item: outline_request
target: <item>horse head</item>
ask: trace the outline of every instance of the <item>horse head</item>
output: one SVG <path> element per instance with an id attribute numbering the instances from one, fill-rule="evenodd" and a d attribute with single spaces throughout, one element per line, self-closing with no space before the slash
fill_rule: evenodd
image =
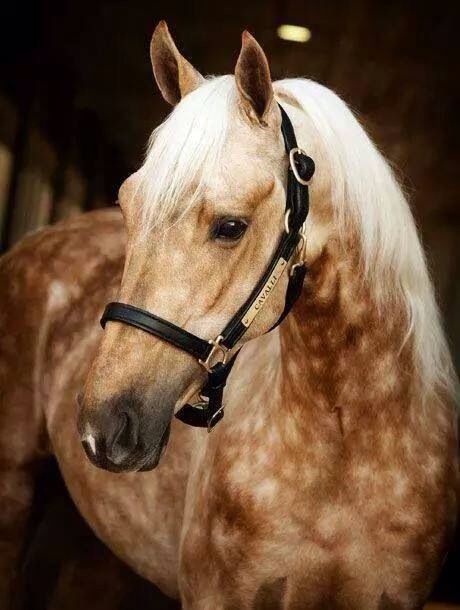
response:
<path id="1" fill-rule="evenodd" d="M 266 55 L 252 36 L 245 31 L 234 75 L 206 79 L 179 53 L 164 21 L 155 30 L 150 47 L 154 76 L 165 100 L 175 107 L 170 116 L 153 134 L 144 166 L 124 182 L 118 195 L 128 234 L 126 261 L 118 300 L 155 315 L 192 335 L 208 339 L 215 339 L 256 287 L 283 236 L 295 219 L 285 214 L 289 160 L 282 134 L 282 111 L 276 102 Z M 206 371 L 213 363 L 201 361 L 168 342 L 109 318 L 96 358 L 92 365 L 81 402 L 79 429 L 86 453 L 96 465 L 115 471 L 155 468 L 168 439 L 173 413 L 205 383 Z M 253 304 L 254 318 L 229 351 L 231 356 L 244 342 L 267 332 L 277 321 L 284 310 L 289 278 L 299 247 L 297 233 L 289 247 L 289 256 L 280 255 L 275 262 L 281 265 L 270 271 Z M 219 356 L 219 346 L 209 356 Z"/>

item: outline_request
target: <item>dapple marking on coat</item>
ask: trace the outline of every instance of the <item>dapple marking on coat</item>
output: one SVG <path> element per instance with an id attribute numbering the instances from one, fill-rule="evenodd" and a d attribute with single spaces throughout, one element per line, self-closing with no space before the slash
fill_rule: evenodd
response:
<path id="1" fill-rule="evenodd" d="M 153 71 L 164 98 L 176 106 L 167 120 L 153 133 L 145 163 L 120 189 L 121 217 L 117 209 L 90 213 L 27 237 L 1 259 L 0 420 L 0 600 L 7 600 L 31 501 L 34 466 L 45 455 L 54 453 L 75 504 L 98 536 L 136 571 L 182 602 L 185 610 L 253 609 L 421 609 L 446 553 L 457 515 L 458 473 L 454 377 L 423 254 L 407 203 L 387 164 L 343 102 L 327 88 L 301 78 L 271 83 L 267 59 L 257 42 L 245 32 L 234 76 L 204 79 L 178 51 L 163 21 L 154 32 L 151 48 Z M 226 386 L 224 418 L 210 434 L 187 427 L 173 418 L 173 412 L 202 384 L 203 372 L 192 357 L 138 330 L 110 321 L 103 334 L 97 323 L 105 303 L 115 298 L 148 309 L 200 336 L 212 338 L 251 291 L 273 251 L 283 223 L 287 163 L 279 130 L 280 116 L 276 101 L 283 103 L 295 127 L 298 142 L 316 162 L 304 254 L 309 270 L 302 297 L 278 330 L 264 335 L 283 309 L 287 277 L 281 278 L 246 336 L 246 344 Z M 213 238 L 212 224 L 221 217 L 244 218 L 248 229 L 238 242 Z M 108 472 L 89 463 L 76 432 L 78 414 L 81 437 L 88 441 L 90 459 L 117 472 Z M 81 393 L 80 413 L 74 398 Z"/>

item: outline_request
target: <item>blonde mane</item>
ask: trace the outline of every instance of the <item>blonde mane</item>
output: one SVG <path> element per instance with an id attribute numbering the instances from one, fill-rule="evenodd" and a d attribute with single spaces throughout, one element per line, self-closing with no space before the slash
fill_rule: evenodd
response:
<path id="1" fill-rule="evenodd" d="M 408 321 L 406 341 L 410 340 L 413 346 L 414 362 L 422 394 L 429 395 L 441 390 L 454 394 L 455 375 L 428 272 L 425 258 L 408 203 L 388 163 L 379 152 L 346 104 L 329 89 L 307 79 L 287 79 L 274 84 L 290 93 L 308 116 L 315 128 L 327 154 L 332 192 L 332 201 L 339 236 L 346 236 L 348 227 L 353 226 L 360 237 L 363 278 L 367 280 L 378 304 L 390 304 L 398 300 L 404 304 Z M 141 221 L 145 232 L 168 218 L 180 218 L 199 200 L 204 177 L 218 170 L 222 160 L 221 155 L 236 97 L 236 89 L 232 75 L 207 79 L 203 85 L 183 99 L 162 125 L 153 132 L 141 174 L 142 202 Z M 299 139 L 299 146 L 309 147 Z"/>

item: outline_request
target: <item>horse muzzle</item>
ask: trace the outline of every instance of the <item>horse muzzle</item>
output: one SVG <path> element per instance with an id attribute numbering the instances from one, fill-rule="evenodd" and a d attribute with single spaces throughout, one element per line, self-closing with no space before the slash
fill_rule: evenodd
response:
<path id="1" fill-rule="evenodd" d="M 133 392 L 126 392 L 121 395 L 97 405 L 86 405 L 84 400 L 79 399 L 80 409 L 78 420 L 78 429 L 83 447 L 88 458 L 95 466 L 113 472 L 145 471 L 155 468 L 158 464 L 168 442 L 173 408 L 161 408 L 156 410 L 155 415 L 150 409 L 148 414 L 145 402 Z"/>

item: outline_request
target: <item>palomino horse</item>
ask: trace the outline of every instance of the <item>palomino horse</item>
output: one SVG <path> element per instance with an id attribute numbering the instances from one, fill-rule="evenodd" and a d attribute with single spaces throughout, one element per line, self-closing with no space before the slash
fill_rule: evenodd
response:
<path id="1" fill-rule="evenodd" d="M 4 599 L 30 503 L 36 463 L 46 454 L 54 453 L 76 505 L 98 536 L 121 558 L 189 610 L 250 609 L 421 609 L 445 556 L 457 515 L 458 464 L 454 396 L 455 381 L 422 251 L 407 203 L 389 168 L 345 104 L 329 90 L 311 81 L 296 79 L 272 83 L 265 54 L 253 38 L 245 32 L 234 76 L 204 79 L 177 51 L 164 22 L 154 32 L 151 49 L 154 74 L 164 98 L 176 106 L 169 118 L 154 132 L 144 166 L 126 181 L 119 192 L 123 219 L 117 210 L 94 212 L 28 237 L 3 258 L 1 266 L 2 331 L 1 336 L 2 405 L 0 415 L 2 571 Z M 244 344 L 224 392 L 225 417 L 210 431 L 185 425 L 173 417 L 206 381 L 206 371 L 191 354 L 163 339 L 110 318 L 103 333 L 97 323 L 105 304 L 114 298 L 143 309 L 202 339 L 215 339 L 255 289 L 290 221 L 285 222 L 286 188 L 289 162 L 282 136 L 280 104 L 291 120 L 300 146 L 316 161 L 316 171 L 310 185 L 310 212 L 304 228 L 305 238 L 270 285 L 264 305 L 230 354 Z M 284 309 L 290 274 L 302 262 L 308 267 L 304 288 L 292 312 L 278 328 L 268 333 Z M 77 435 L 78 426 L 89 460 Z"/>

